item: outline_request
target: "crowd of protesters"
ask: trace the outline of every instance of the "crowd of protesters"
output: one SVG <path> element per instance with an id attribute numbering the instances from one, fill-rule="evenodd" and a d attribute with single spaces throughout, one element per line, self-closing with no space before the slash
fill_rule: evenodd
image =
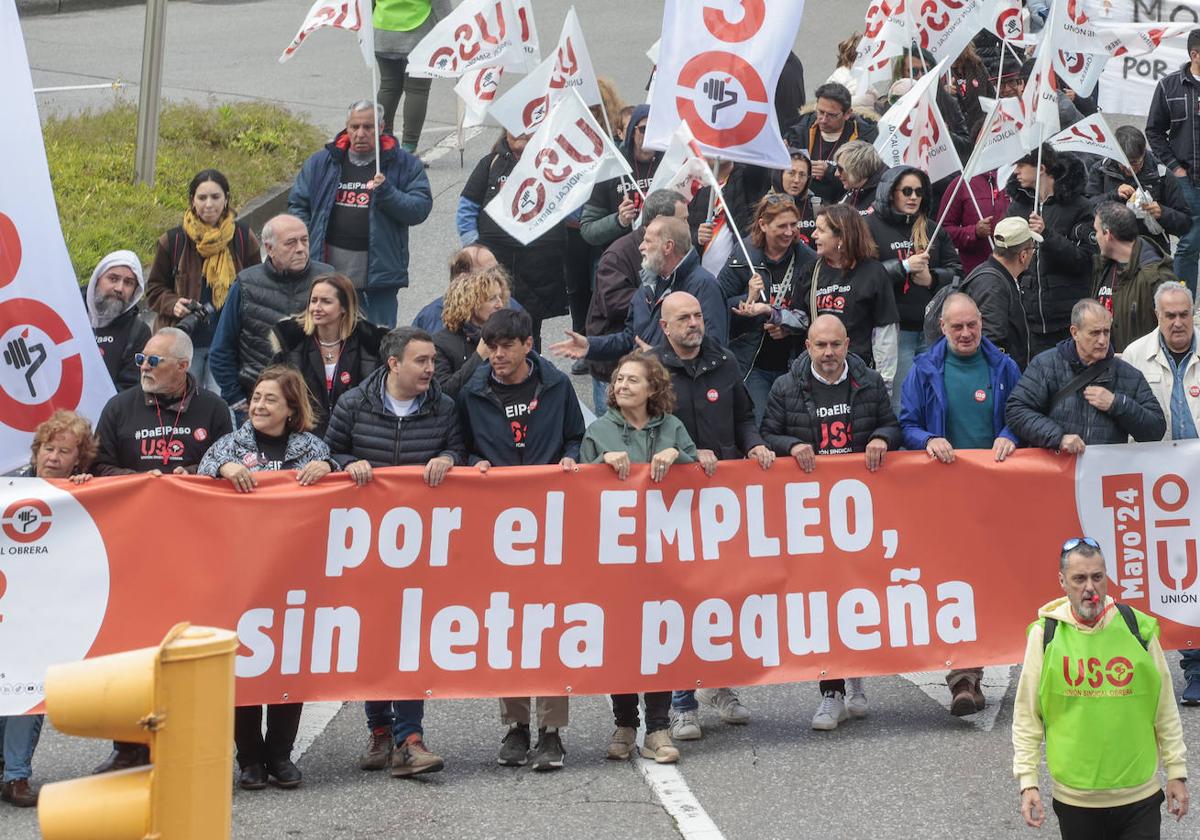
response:
<path id="1" fill-rule="evenodd" d="M 880 109 L 929 64 L 918 49 L 898 60 L 896 83 L 887 93 L 866 90 L 847 71 L 856 38 L 840 45 L 838 70 L 807 99 L 803 86 L 779 94 L 796 105 L 781 117 L 791 165 L 781 172 L 728 163 L 719 169 L 725 202 L 648 189 L 663 155 L 643 146 L 648 107 L 626 108 L 609 84 L 603 107 L 634 176 L 601 183 L 578 216 L 527 246 L 510 237 L 483 211 L 520 159 L 530 138 L 504 132 L 471 172 L 454 211 L 463 250 L 452 257 L 444 296 L 424 307 L 413 326 L 396 326 L 397 293 L 408 285 L 409 238 L 429 214 L 434 200 L 416 146 L 429 86 L 405 77 L 406 23 L 399 11 L 385 48 L 381 116 L 368 99 L 350 105 L 345 129 L 303 165 L 284 213 L 253 232 L 236 220 L 229 181 L 215 169 L 195 174 L 181 225 L 161 237 L 147 276 L 137 255 L 118 249 L 99 262 L 84 295 L 96 338 L 118 393 L 94 420 L 59 411 L 35 433 L 28 475 L 77 481 L 131 473 L 206 475 L 248 494 L 264 470 L 288 470 L 303 487 L 341 471 L 362 486 L 382 467 L 419 464 L 432 494 L 451 471 L 531 464 L 608 464 L 619 481 L 645 463 L 654 482 L 684 467 L 713 474 L 721 461 L 752 459 L 764 470 L 786 457 L 810 473 L 829 455 L 856 453 L 875 472 L 896 449 L 924 450 L 935 463 L 952 464 L 959 449 L 990 449 L 999 466 L 1022 445 L 1078 454 L 1088 445 L 1196 438 L 1200 414 L 1200 347 L 1194 319 L 1200 152 L 1154 104 L 1146 134 L 1127 126 L 1116 135 L 1132 167 L 1043 148 L 1020 158 L 1006 184 L 991 173 L 974 177 L 957 196 L 916 167 L 886 168 L 872 146 Z M 645 740 L 638 748 L 639 697 L 614 694 L 609 759 L 679 760 L 676 742 L 699 739 L 702 702 L 731 724 L 752 718 L 733 688 L 643 694 Z M 302 775 L 290 758 L 303 706 L 284 703 L 261 708 L 238 709 L 235 726 L 241 788 L 296 787 Z M 425 745 L 421 699 L 366 702 L 367 743 L 358 765 L 399 777 L 440 771 L 445 761 Z M 568 697 L 503 698 L 498 763 L 549 771 L 564 767 Z M 938 101 L 956 142 L 970 144 L 982 115 L 979 99 L 1020 86 L 1017 70 L 997 78 L 993 43 L 981 35 L 939 88 Z M 30 762 L 42 720 L 30 717 L 1 719 L 5 801 L 33 805 Z M 869 712 L 863 679 L 823 679 L 811 726 L 825 732 Z M 947 676 L 953 715 L 971 715 L 985 706 L 979 668 L 962 668 Z M 541 353 L 543 320 L 568 313 L 575 328 L 548 350 L 576 362 L 569 375 Z M 98 772 L 145 764 L 145 747 L 119 742 Z M 1184 703 L 1200 704 L 1200 651 L 1186 651 Z M 1190 39 L 1186 83 L 1200 85 L 1199 30 Z M 588 424 L 570 375 L 583 376 L 597 418 Z M 1145 214 L 1130 209 L 1135 175 L 1154 200 Z M 402 93 L 404 130 L 399 141 L 391 127 Z M 729 245 L 731 228 L 747 238 L 747 251 Z M 142 304 L 157 316 L 153 333 L 139 314 Z"/>

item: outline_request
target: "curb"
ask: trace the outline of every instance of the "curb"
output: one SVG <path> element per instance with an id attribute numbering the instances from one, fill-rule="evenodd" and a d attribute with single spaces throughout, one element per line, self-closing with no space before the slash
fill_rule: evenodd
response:
<path id="1" fill-rule="evenodd" d="M 244 223 L 258 236 L 266 221 L 275 216 L 287 212 L 288 196 L 294 183 L 294 178 L 287 181 L 281 182 L 249 200 L 239 210 L 237 220 Z"/>
<path id="2" fill-rule="evenodd" d="M 115 8 L 120 6 L 137 5 L 144 5 L 144 0 L 15 0 L 19 16 L 32 16 L 91 10 Z"/>

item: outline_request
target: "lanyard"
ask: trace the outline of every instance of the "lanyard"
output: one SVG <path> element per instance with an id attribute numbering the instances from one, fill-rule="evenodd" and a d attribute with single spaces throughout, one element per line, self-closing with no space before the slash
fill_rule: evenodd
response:
<path id="1" fill-rule="evenodd" d="M 183 404 L 187 397 L 186 384 L 185 389 L 180 401 L 180 406 L 177 412 L 169 435 L 163 450 L 163 466 L 169 465 L 170 452 L 175 439 L 175 433 L 183 408 Z M 154 399 L 157 418 L 160 431 L 164 428 L 158 398 L 155 394 Z"/>

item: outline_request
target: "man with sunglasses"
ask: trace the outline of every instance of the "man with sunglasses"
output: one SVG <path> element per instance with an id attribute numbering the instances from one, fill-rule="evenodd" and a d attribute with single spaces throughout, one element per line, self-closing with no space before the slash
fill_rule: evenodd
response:
<path id="1" fill-rule="evenodd" d="M 1190 808 L 1182 727 L 1156 619 L 1107 597 L 1108 572 L 1100 546 L 1093 538 L 1077 537 L 1064 542 L 1059 559 L 1059 582 L 1065 595 L 1039 608 L 1038 619 L 1029 626 L 1024 660 L 1013 711 L 1014 774 L 1020 787 L 1020 811 L 1028 827 L 1040 828 L 1046 818 L 1039 787 L 1039 767 L 1044 739 L 1048 771 L 1053 782 L 1053 805 L 1063 840 L 1159 838 L 1163 799 L 1169 813 L 1180 820 Z M 1165 796 L 1157 773 L 1160 759 L 1167 779 Z"/>
<path id="2" fill-rule="evenodd" d="M 97 477 L 145 473 L 158 477 L 164 474 L 194 474 L 205 453 L 216 440 L 233 431 L 229 408 L 219 396 L 199 386 L 189 370 L 193 353 L 192 341 L 186 333 L 176 328 L 163 328 L 150 338 L 142 351 L 133 357 L 139 371 L 138 384 L 117 394 L 104 406 L 96 427 L 98 450 L 92 471 Z M 114 742 L 114 751 L 94 772 L 98 773 L 125 769 L 149 763 L 148 747 L 134 743 Z"/>

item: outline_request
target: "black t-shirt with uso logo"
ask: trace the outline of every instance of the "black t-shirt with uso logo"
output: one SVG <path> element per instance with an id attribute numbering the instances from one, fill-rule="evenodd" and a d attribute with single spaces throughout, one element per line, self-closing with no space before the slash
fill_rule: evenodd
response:
<path id="1" fill-rule="evenodd" d="M 898 323 L 899 317 L 891 281 L 880 263 L 872 258 L 861 262 L 852 270 L 845 272 L 831 267 L 822 260 L 818 260 L 815 302 L 815 311 L 810 314 L 813 319 L 822 314 L 834 314 L 842 320 L 849 336 L 851 351 L 874 367 L 871 338 L 873 329 Z M 810 288 L 814 265 L 810 263 L 804 268 L 805 304 L 812 298 Z"/>
<path id="2" fill-rule="evenodd" d="M 816 453 L 823 455 L 848 453 L 853 451 L 852 444 L 850 395 L 850 382 L 849 377 L 831 386 L 812 376 L 812 393 L 817 410 L 819 430 L 819 437 Z"/>

